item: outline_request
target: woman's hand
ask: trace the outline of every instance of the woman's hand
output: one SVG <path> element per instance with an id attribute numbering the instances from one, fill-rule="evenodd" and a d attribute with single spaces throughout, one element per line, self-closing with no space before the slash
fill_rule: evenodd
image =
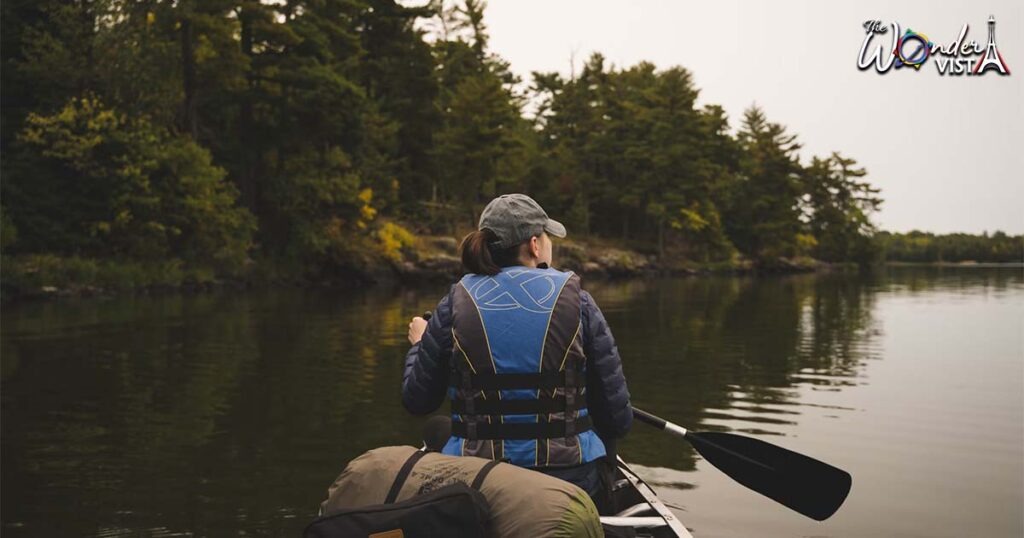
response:
<path id="1" fill-rule="evenodd" d="M 422 317 L 417 316 L 413 318 L 409 324 L 408 339 L 412 345 L 414 345 L 421 340 L 423 334 L 427 326 L 427 321 Z"/>

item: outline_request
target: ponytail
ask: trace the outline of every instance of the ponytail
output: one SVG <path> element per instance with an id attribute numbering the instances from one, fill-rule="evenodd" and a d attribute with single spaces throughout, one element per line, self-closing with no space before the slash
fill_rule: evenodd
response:
<path id="1" fill-rule="evenodd" d="M 459 248 L 463 267 L 467 272 L 492 276 L 501 272 L 499 268 L 519 264 L 520 245 L 516 245 L 503 249 L 492 247 L 491 243 L 499 240 L 492 230 L 486 228 L 469 233 L 465 236 Z"/>

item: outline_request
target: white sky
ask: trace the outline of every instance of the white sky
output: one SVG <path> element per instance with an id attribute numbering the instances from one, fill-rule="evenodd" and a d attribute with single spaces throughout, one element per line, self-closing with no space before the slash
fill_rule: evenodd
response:
<path id="1" fill-rule="evenodd" d="M 807 163 L 812 155 L 826 156 L 835 149 L 868 169 L 868 180 L 881 190 L 885 202 L 875 219 L 882 229 L 894 231 L 925 230 L 939 233 L 995 231 L 1024 233 L 1024 136 L 1021 79 L 1024 75 L 1024 2 L 987 0 L 944 2 L 869 0 L 843 3 L 820 0 L 682 2 L 645 0 L 490 0 L 484 17 L 491 37 L 490 49 L 510 62 L 513 70 L 529 82 L 531 71 L 570 73 L 570 58 L 575 55 L 577 68 L 596 50 L 617 67 L 627 67 L 646 59 L 661 68 L 679 64 L 692 72 L 700 92 L 699 104 L 716 103 L 726 108 L 735 129 L 744 109 L 756 101 L 771 120 L 783 124 L 803 142 L 802 158 Z M 905 68 L 885 75 L 857 69 L 857 58 L 864 35 L 863 21 L 876 19 L 927 34 L 932 41 L 944 44 L 954 40 L 964 22 L 971 26 L 967 38 L 987 44 L 987 18 L 995 14 L 997 45 L 1012 74 L 1004 77 L 990 71 L 981 77 L 939 76 L 931 58 L 919 73 Z M 889 48 L 890 32 L 872 42 Z"/>

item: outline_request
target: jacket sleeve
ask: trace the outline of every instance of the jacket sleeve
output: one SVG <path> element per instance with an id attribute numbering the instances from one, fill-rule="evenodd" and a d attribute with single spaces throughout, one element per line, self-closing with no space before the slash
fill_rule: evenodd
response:
<path id="1" fill-rule="evenodd" d="M 587 367 L 587 375 L 588 407 L 596 428 L 602 438 L 619 438 L 625 436 L 631 427 L 633 416 L 629 393 L 622 367 L 622 363 L 615 341 L 608 324 L 593 298 L 587 291 L 581 289 L 581 308 L 582 338 Z"/>
<path id="2" fill-rule="evenodd" d="M 448 384 L 448 365 L 453 346 L 452 333 L 451 289 L 448 294 L 441 300 L 430 319 L 421 340 L 410 348 L 406 356 L 402 384 L 402 401 L 405 408 L 411 413 L 417 415 L 429 414 L 439 408 L 444 401 Z"/>

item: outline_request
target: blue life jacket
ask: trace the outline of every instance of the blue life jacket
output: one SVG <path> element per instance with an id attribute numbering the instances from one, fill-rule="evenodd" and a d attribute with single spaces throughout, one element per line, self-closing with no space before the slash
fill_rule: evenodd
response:
<path id="1" fill-rule="evenodd" d="M 580 283 L 578 275 L 552 268 L 504 267 L 496 276 L 466 274 L 455 287 L 452 296 L 452 325 L 453 343 L 452 368 L 448 392 L 452 405 L 452 435 L 442 452 L 451 455 L 470 455 L 493 459 L 505 459 L 523 467 L 556 467 L 587 463 L 605 455 L 605 446 L 593 430 L 586 403 L 586 359 L 582 347 Z"/>

